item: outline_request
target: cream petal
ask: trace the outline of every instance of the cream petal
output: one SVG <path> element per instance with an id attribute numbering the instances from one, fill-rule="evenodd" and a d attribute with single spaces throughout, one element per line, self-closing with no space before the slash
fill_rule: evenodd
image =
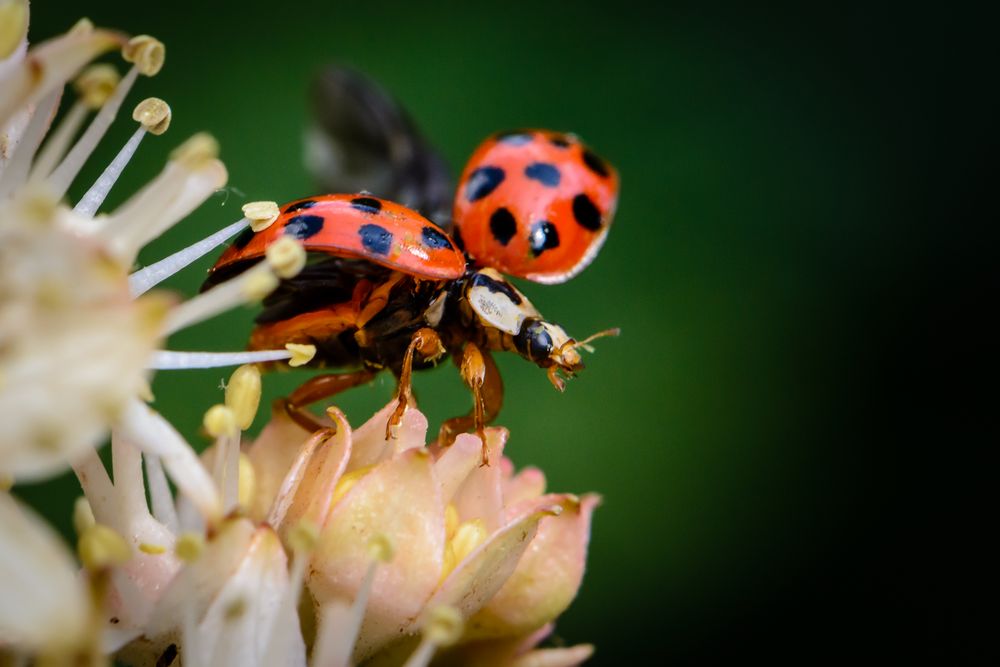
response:
<path id="1" fill-rule="evenodd" d="M 546 487 L 546 481 L 544 473 L 536 467 L 528 466 L 503 483 L 503 493 L 505 505 L 509 506 L 541 496 L 544 492 Z"/>
<path id="2" fill-rule="evenodd" d="M 378 412 L 354 432 L 351 459 L 348 465 L 348 471 L 376 464 L 389 458 L 394 454 L 410 449 L 425 446 L 428 423 L 426 418 L 417 408 L 409 407 L 405 410 L 395 438 L 385 439 L 386 423 L 396 406 L 396 402 L 392 401 Z"/>
<path id="3" fill-rule="evenodd" d="M 253 503 L 249 510 L 250 517 L 261 522 L 266 517 L 276 497 L 286 475 L 302 451 L 302 446 L 312 435 L 289 418 L 285 409 L 277 405 L 272 408 L 271 418 L 258 437 L 247 450 L 247 454 L 254 468 L 255 476 L 255 490 Z"/>
<path id="4" fill-rule="evenodd" d="M 318 604 L 337 599 L 353 599 L 360 587 L 372 560 L 368 545 L 376 536 L 385 536 L 396 548 L 395 559 L 378 566 L 359 641 L 355 649 L 355 658 L 360 659 L 395 637 L 416 618 L 440 578 L 445 540 L 444 510 L 428 452 L 423 449 L 411 449 L 383 463 L 359 480 L 334 508 L 321 535 L 308 580 L 309 588 Z"/>
<path id="5" fill-rule="evenodd" d="M 481 442 L 477 436 L 461 433 L 450 447 L 443 448 L 434 463 L 435 475 L 439 483 L 443 502 L 449 503 L 472 471 L 476 469 L 481 463 Z"/>
<path id="6" fill-rule="evenodd" d="M 592 512 L 599 502 L 599 496 L 589 494 L 580 499 L 567 494 L 552 495 L 511 508 L 511 512 L 523 511 L 538 502 L 560 505 L 563 511 L 557 516 L 548 518 L 541 522 L 529 549 L 524 555 L 511 576 L 493 598 L 468 622 L 467 636 L 476 638 L 514 635 L 529 632 L 553 620 L 567 608 L 576 595 L 582 579 L 589 537 Z"/>
<path id="7" fill-rule="evenodd" d="M 256 529 L 246 550 L 239 562 L 239 566 L 225 582 L 212 601 L 198 627 L 198 639 L 196 643 L 203 657 L 202 664 L 217 666 L 252 667 L 265 664 L 265 655 L 277 624 L 283 624 L 285 632 L 289 623 L 298 621 L 294 614 L 282 615 L 281 601 L 289 585 L 286 557 L 278 536 L 267 526 Z M 283 659 L 274 664 L 289 665 L 305 665 L 305 647 L 299 632 L 294 632 L 297 640 L 287 646 Z"/>
<path id="8" fill-rule="evenodd" d="M 31 652 L 47 649 L 69 648 L 81 642 L 87 627 L 88 597 L 77 574 L 77 567 L 67 548 L 56 534 L 37 516 L 5 492 L 0 492 L 0 591 L 0 635 L 4 643 Z"/>
<path id="9" fill-rule="evenodd" d="M 286 531 L 302 519 L 307 520 L 316 526 L 323 527 L 331 510 L 334 490 L 347 465 L 352 447 L 351 429 L 342 413 L 334 408 L 330 408 L 326 412 L 336 424 L 336 433 L 331 437 L 324 439 L 316 448 L 309 460 L 292 502 L 282 522 L 281 536 L 286 537 Z"/>
<path id="10" fill-rule="evenodd" d="M 491 427 L 486 430 L 488 454 L 491 465 L 478 467 L 471 472 L 455 494 L 453 501 L 458 511 L 461 520 L 481 519 L 489 532 L 495 531 L 503 525 L 503 505 L 501 460 L 503 451 L 509 432 L 503 428 Z"/>
<path id="11" fill-rule="evenodd" d="M 18 66 L 7 69 L 0 75 L 0 89 L 4 92 L 0 98 L 0 126 L 4 125 L 14 111 L 36 102 L 47 93 L 63 85 L 96 56 L 124 44 L 125 38 L 119 33 L 99 29 L 86 32 L 72 32 L 40 44 L 31 50 Z"/>
<path id="12" fill-rule="evenodd" d="M 427 604 L 428 608 L 443 605 L 455 606 L 467 618 L 479 611 L 501 588 L 514 571 L 523 554 L 535 535 L 539 523 L 543 518 L 559 513 L 562 508 L 546 499 L 542 499 L 512 519 L 508 525 L 493 534 L 458 565 L 444 581 Z"/>
<path id="13" fill-rule="evenodd" d="M 552 633 L 555 624 L 550 623 L 527 635 L 463 642 L 438 656 L 439 660 L 443 667 L 457 666 L 466 667 L 507 667 L 519 657 L 527 654 Z"/>
<path id="14" fill-rule="evenodd" d="M 521 656 L 510 663 L 509 667 L 574 667 L 581 664 L 592 656 L 594 649 L 593 645 L 587 644 L 582 644 L 566 648 L 551 648 L 534 650 L 525 655 Z"/>
<path id="15" fill-rule="evenodd" d="M 253 524 L 246 519 L 225 522 L 197 559 L 182 569 L 168 587 L 153 612 L 145 631 L 146 637 L 173 636 L 181 626 L 186 608 L 196 609 L 196 619 L 200 620 L 205 611 L 218 595 L 222 586 L 238 569 L 251 544 L 255 531 Z"/>

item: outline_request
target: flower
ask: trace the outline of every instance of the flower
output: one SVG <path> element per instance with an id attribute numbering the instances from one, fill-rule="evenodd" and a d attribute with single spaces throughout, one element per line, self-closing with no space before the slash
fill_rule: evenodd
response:
<path id="1" fill-rule="evenodd" d="M 417 410 L 408 407 L 394 441 L 385 439 L 385 425 L 395 405 L 391 403 L 354 432 L 337 409 L 328 409 L 332 429 L 309 435 L 278 406 L 268 425 L 246 453 L 254 469 L 255 491 L 249 507 L 250 516 L 273 525 L 282 536 L 297 523 L 305 520 L 319 527 L 318 544 L 305 582 L 321 624 L 328 604 L 362 598 L 367 601 L 356 622 L 361 628 L 352 657 L 359 661 L 381 654 L 408 653 L 419 640 L 418 628 L 432 610 L 443 607 L 457 609 L 465 628 L 455 648 L 477 640 L 523 640 L 553 621 L 574 599 L 582 578 L 591 514 L 599 498 L 544 493 L 544 474 L 532 467 L 513 475 L 513 464 L 501 455 L 509 433 L 503 428 L 487 428 L 489 459 L 500 463 L 481 467 L 481 444 L 476 436 L 462 434 L 451 447 L 424 446 L 428 420 Z"/>
<path id="2" fill-rule="evenodd" d="M 305 259 L 301 248 L 284 245 L 270 253 L 270 261 L 185 303 L 149 289 L 257 220 L 253 213 L 173 256 L 129 275 L 140 248 L 183 218 L 225 184 L 227 175 L 212 137 L 197 134 L 174 151 L 161 173 L 112 212 L 98 215 L 105 198 L 146 136 L 164 134 L 171 120 L 170 106 L 155 97 L 141 101 L 132 113 L 139 126 L 104 172 L 73 207 L 62 201 L 81 168 L 113 121 L 138 75 L 154 76 L 164 64 L 165 46 L 148 35 L 133 37 L 94 27 L 84 19 L 65 34 L 27 50 L 28 3 L 24 0 L 3 0 L 0 9 L 0 213 L 0 476 L 25 480 L 53 475 L 106 438 L 109 428 L 134 409 L 138 396 L 145 395 L 151 368 L 179 368 L 292 358 L 293 353 L 284 349 L 257 354 L 179 353 L 158 351 L 167 335 L 244 301 L 262 297 L 277 285 L 277 275 L 293 274 Z M 131 67 L 122 78 L 107 63 L 86 67 L 93 58 L 117 47 Z M 78 98 L 49 133 L 65 84 L 73 78 Z M 75 138 L 91 110 L 96 114 L 74 144 Z"/>

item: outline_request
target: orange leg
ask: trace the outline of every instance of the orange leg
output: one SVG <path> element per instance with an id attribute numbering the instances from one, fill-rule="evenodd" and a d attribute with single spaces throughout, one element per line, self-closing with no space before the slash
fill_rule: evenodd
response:
<path id="1" fill-rule="evenodd" d="M 483 465 L 489 465 L 484 425 L 495 419 L 499 412 L 503 401 L 503 383 L 497 367 L 490 354 L 482 352 L 474 343 L 467 343 L 465 347 L 460 361 L 456 359 L 464 382 L 469 386 L 473 393 L 474 403 L 473 411 L 467 415 L 450 419 L 443 423 L 439 432 L 439 443 L 450 446 L 458 435 L 474 427 L 482 442 Z"/>
<path id="2" fill-rule="evenodd" d="M 412 366 L 415 354 L 419 353 L 424 360 L 435 360 L 444 354 L 445 350 L 438 335 L 432 328 L 421 328 L 413 335 L 405 353 L 397 389 L 397 404 L 386 425 L 386 440 L 394 437 L 393 432 L 401 421 L 407 405 L 412 401 Z"/>
<path id="3" fill-rule="evenodd" d="M 341 392 L 368 382 L 374 379 L 376 373 L 371 370 L 365 369 L 358 371 L 320 375 L 310 379 L 298 387 L 284 402 L 284 407 L 289 416 L 299 425 L 311 432 L 330 426 L 304 408 L 309 405 L 325 399 L 330 398 Z"/>

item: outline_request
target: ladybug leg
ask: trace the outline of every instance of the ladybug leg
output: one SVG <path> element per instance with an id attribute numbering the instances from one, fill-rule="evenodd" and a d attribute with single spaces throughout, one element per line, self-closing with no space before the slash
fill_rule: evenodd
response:
<path id="1" fill-rule="evenodd" d="M 436 331 L 425 327 L 414 333 L 406 350 L 399 378 L 396 397 L 397 403 L 395 408 L 386 425 L 386 439 L 394 438 L 394 431 L 401 421 L 407 405 L 412 401 L 412 367 L 415 354 L 419 353 L 424 360 L 434 360 L 443 355 L 446 351 Z"/>
<path id="2" fill-rule="evenodd" d="M 503 400 L 503 383 L 498 369 L 491 355 L 470 342 L 466 344 L 460 361 L 456 358 L 463 380 L 473 392 L 474 410 L 467 415 L 450 419 L 442 423 L 438 439 L 442 445 L 451 445 L 457 436 L 473 427 L 482 441 L 482 465 L 489 465 L 485 431 L 485 424 L 493 421 L 499 413 Z"/>
<path id="3" fill-rule="evenodd" d="M 306 406 L 331 397 L 341 392 L 368 382 L 374 379 L 376 373 L 368 368 L 359 371 L 319 375 L 310 379 L 298 387 L 288 398 L 284 399 L 284 408 L 291 419 L 311 433 L 330 426 L 304 408 Z"/>

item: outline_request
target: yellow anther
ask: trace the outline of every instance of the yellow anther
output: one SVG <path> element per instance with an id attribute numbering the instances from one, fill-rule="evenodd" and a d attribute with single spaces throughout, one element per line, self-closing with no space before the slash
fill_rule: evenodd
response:
<path id="1" fill-rule="evenodd" d="M 350 490 L 355 484 L 372 470 L 374 466 L 367 466 L 345 474 L 339 479 L 332 494 L 331 507 L 341 500 Z"/>
<path id="2" fill-rule="evenodd" d="M 319 526 L 314 522 L 308 519 L 302 519 L 292 526 L 287 537 L 289 545 L 294 552 L 301 554 L 307 554 L 314 550 L 319 539 L 320 533 Z"/>
<path id="3" fill-rule="evenodd" d="M 88 17 L 82 17 L 72 26 L 68 32 L 71 35 L 83 35 L 92 33 L 94 29 L 94 24 Z"/>
<path id="4" fill-rule="evenodd" d="M 74 82 L 74 88 L 85 105 L 92 109 L 100 108 L 112 94 L 120 81 L 120 76 L 116 68 L 109 64 L 102 63 L 93 65 L 84 70 Z"/>
<path id="5" fill-rule="evenodd" d="M 81 562 L 85 568 L 92 571 L 123 564 L 131 558 L 132 552 L 130 547 L 124 538 L 108 526 L 95 523 L 82 534 L 78 542 L 78 554 Z"/>
<path id="6" fill-rule="evenodd" d="M 217 158 L 219 154 L 219 144 L 213 136 L 204 132 L 199 132 L 172 151 L 170 159 L 192 170 L 198 170 L 207 163 Z"/>
<path id="7" fill-rule="evenodd" d="M 0 473 L 0 491 L 5 492 L 9 491 L 13 486 L 14 482 L 14 478 L 8 473 Z"/>
<path id="8" fill-rule="evenodd" d="M 464 560 L 471 552 L 485 541 L 488 535 L 485 525 L 481 519 L 475 519 L 462 523 L 457 529 L 451 543 L 458 562 Z"/>
<path id="9" fill-rule="evenodd" d="M 153 76 L 159 72 L 163 65 L 165 58 L 165 45 L 155 38 L 147 35 L 139 35 L 129 40 L 122 50 L 122 56 L 126 61 L 134 64 L 138 69 L 140 73 L 146 76 Z"/>
<path id="10" fill-rule="evenodd" d="M 250 459 L 246 454 L 241 453 L 239 459 L 238 501 L 240 506 L 244 508 L 249 508 L 253 501 L 256 485 L 256 472 Z"/>
<path id="11" fill-rule="evenodd" d="M 296 367 L 302 366 L 310 362 L 314 357 L 317 351 L 315 346 L 311 344 L 301 344 L 289 343 L 284 346 L 288 351 L 292 353 L 292 357 L 288 361 L 289 366 Z"/>
<path id="12" fill-rule="evenodd" d="M 140 543 L 138 548 L 142 552 L 146 554 L 153 555 L 160 555 L 166 552 L 165 546 L 146 543 Z"/>
<path id="13" fill-rule="evenodd" d="M 277 219 L 279 215 L 279 209 L 277 203 L 273 201 L 259 201 L 246 203 L 242 208 L 245 217 L 249 220 L 252 231 L 259 232 L 271 226 Z"/>
<path id="14" fill-rule="evenodd" d="M 460 519 L 457 508 L 453 503 L 450 503 L 446 506 L 445 515 L 446 539 L 452 539 L 455 535 L 456 530 L 460 524 Z"/>
<path id="15" fill-rule="evenodd" d="M 306 260 L 306 253 L 304 247 L 298 242 L 288 236 L 284 236 L 268 246 L 266 250 L 266 259 L 278 276 L 282 278 L 292 278 L 304 268 Z"/>
<path id="16" fill-rule="evenodd" d="M 460 612 L 454 607 L 447 605 L 441 605 L 428 610 L 423 625 L 423 632 L 427 639 L 440 647 L 446 647 L 452 645 L 460 639 L 464 630 L 464 620 Z"/>
<path id="17" fill-rule="evenodd" d="M 187 562 L 191 562 L 197 559 L 201 554 L 205 547 L 205 542 L 203 537 L 199 534 L 191 532 L 187 532 L 180 535 L 177 540 L 174 549 L 175 553 L 180 560 Z"/>
<path id="18" fill-rule="evenodd" d="M 256 365 L 243 365 L 236 369 L 230 378 L 225 390 L 225 404 L 233 413 L 240 429 L 247 430 L 252 424 L 259 406 L 262 390 L 261 374 Z"/>
<path id="19" fill-rule="evenodd" d="M 441 577 L 443 581 L 471 552 L 485 541 L 488 536 L 484 523 L 479 519 L 474 519 L 460 524 L 454 532 L 453 536 L 446 542 Z"/>
<path id="20" fill-rule="evenodd" d="M 75 531 L 78 537 L 84 535 L 88 529 L 95 525 L 96 521 L 90 503 L 86 497 L 80 496 L 75 501 L 73 513 L 73 523 Z"/>
<path id="21" fill-rule="evenodd" d="M 395 546 L 392 540 L 382 532 L 372 537 L 368 543 L 367 548 L 370 559 L 385 563 L 389 562 L 394 558 L 395 552 Z"/>
<path id="22" fill-rule="evenodd" d="M 203 421 L 203 426 L 210 436 L 217 438 L 236 434 L 239 430 L 237 424 L 233 411 L 224 405 L 218 404 L 211 407 L 205 414 Z M 217 455 L 221 454 L 217 451 Z"/>
<path id="23" fill-rule="evenodd" d="M 0 0 L 0 61 L 12 54 L 26 36 L 29 14 L 26 0 Z"/>
<path id="24" fill-rule="evenodd" d="M 160 98 L 150 97 L 139 103 L 135 108 L 132 116 L 133 120 L 140 123 L 150 134 L 161 135 L 168 129 L 171 119 L 171 110 L 168 104 Z"/>
<path id="25" fill-rule="evenodd" d="M 246 299 L 253 301 L 258 301 L 264 298 L 277 288 L 279 280 L 274 274 L 269 273 L 256 273 L 249 277 L 247 279 L 243 286 L 243 293 Z"/>

